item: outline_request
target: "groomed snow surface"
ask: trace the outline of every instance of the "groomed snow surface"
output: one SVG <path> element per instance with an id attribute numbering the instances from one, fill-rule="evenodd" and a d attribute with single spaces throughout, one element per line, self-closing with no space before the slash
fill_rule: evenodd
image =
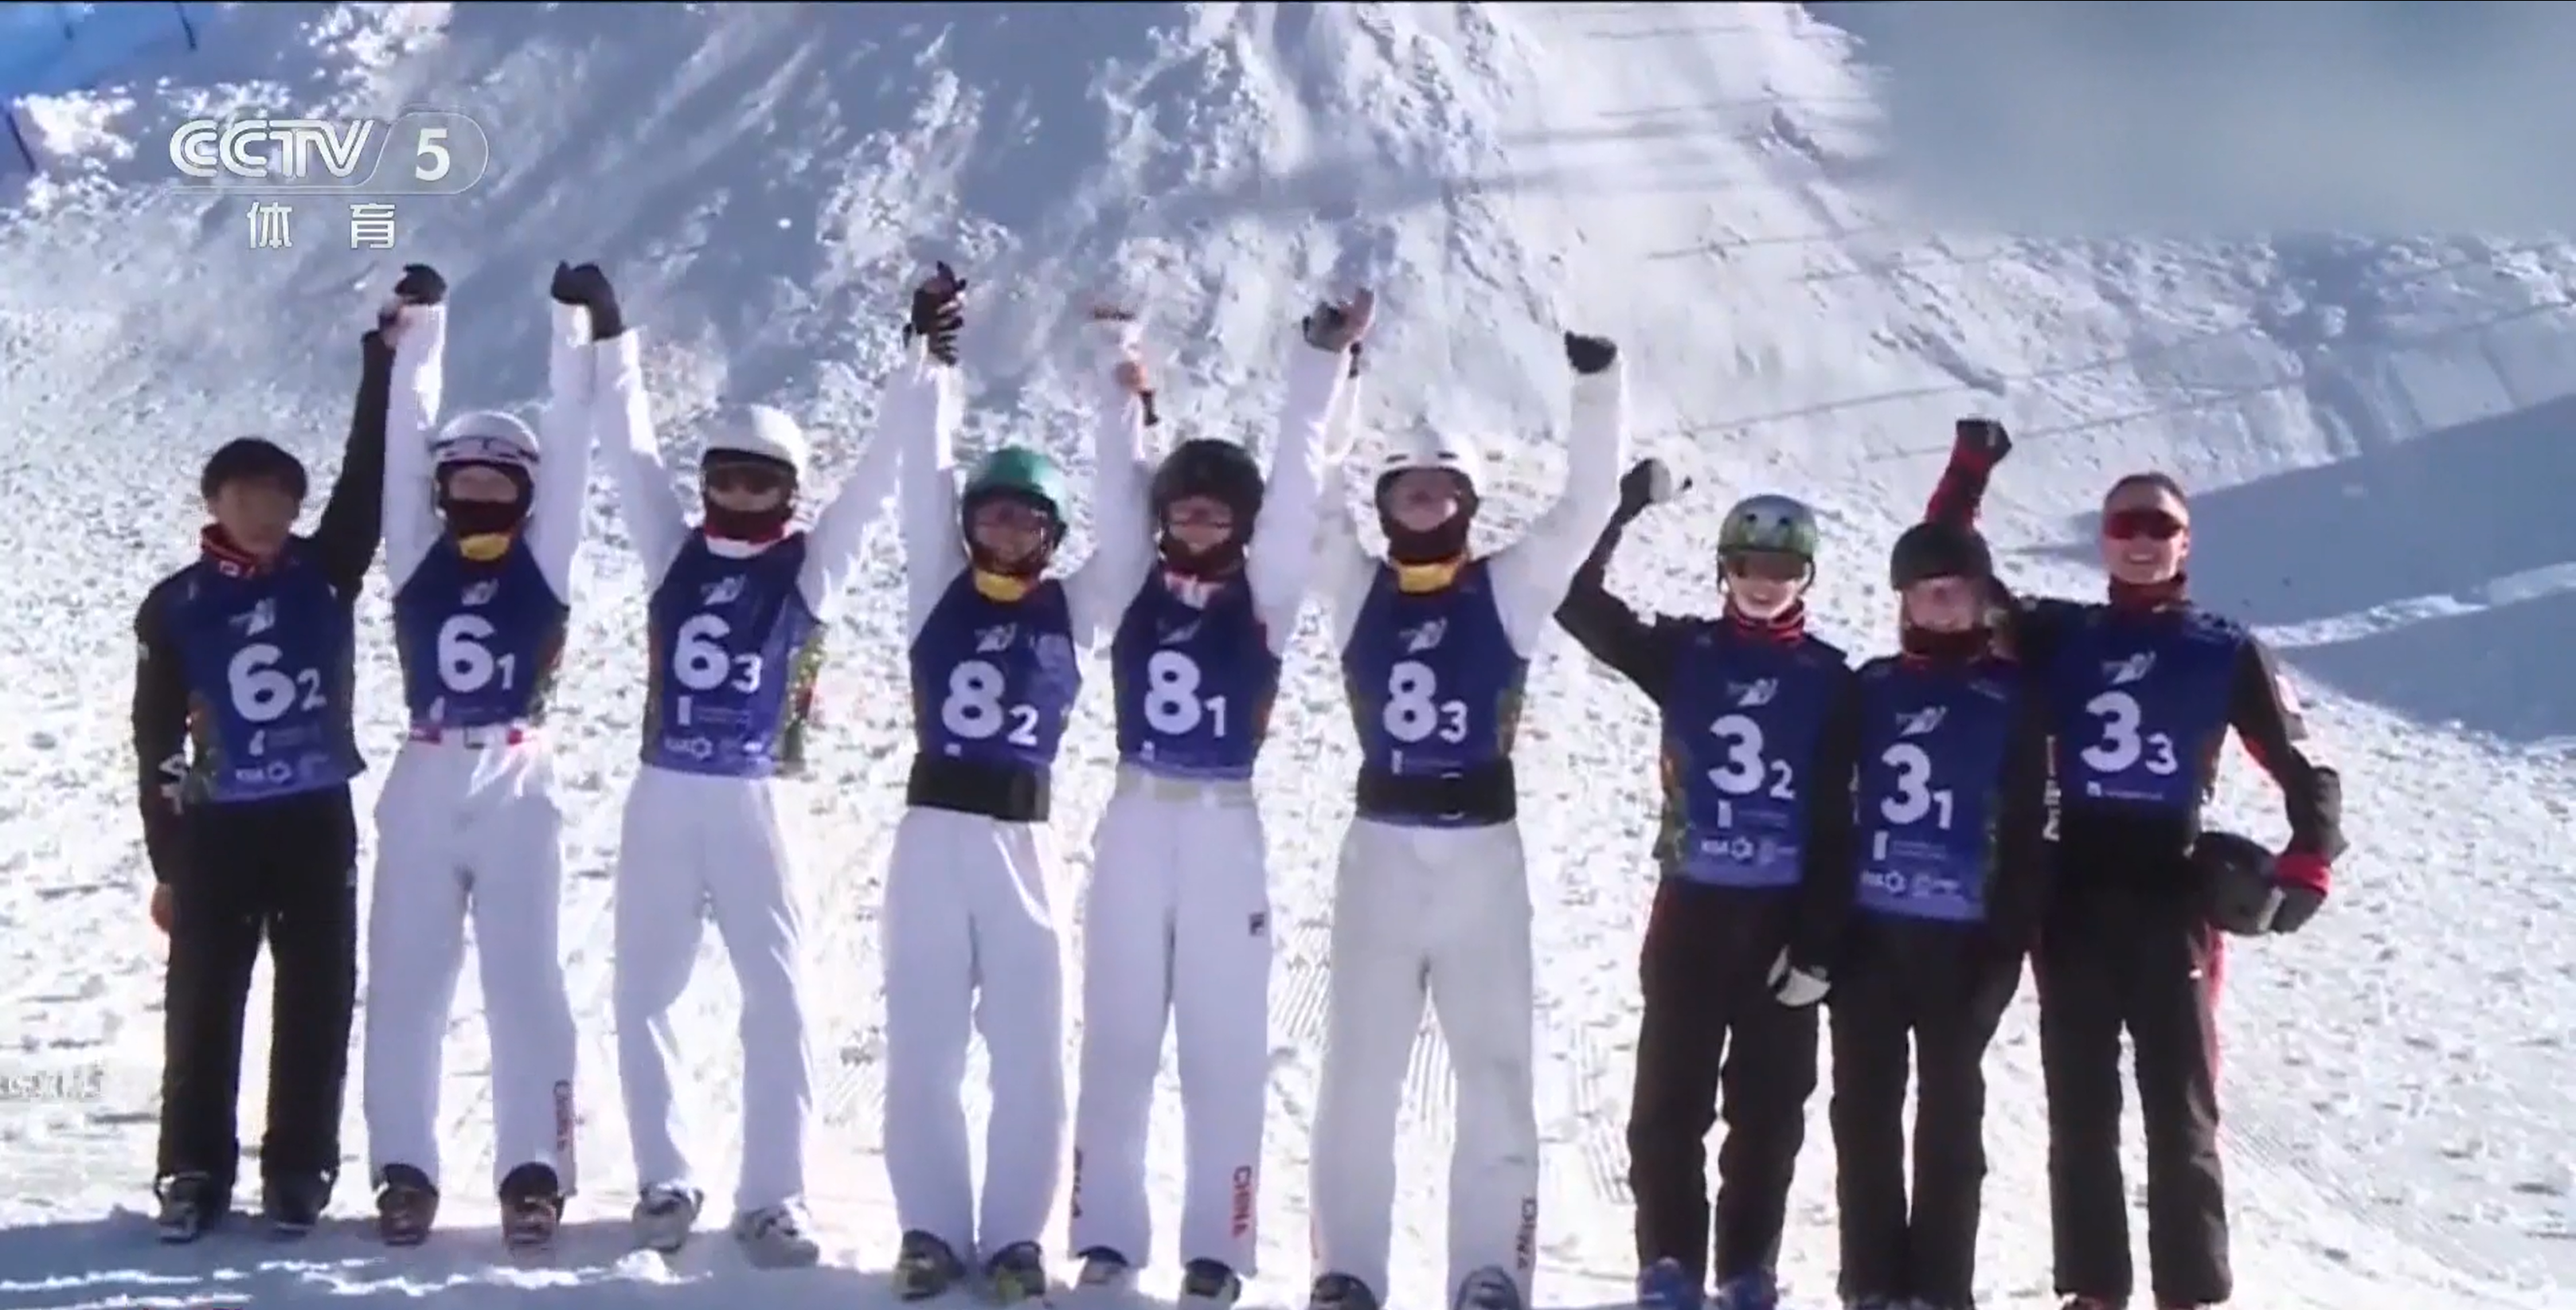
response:
<path id="1" fill-rule="evenodd" d="M 431 1248 L 388 1255 L 351 1222 L 291 1248 L 248 1237 L 165 1251 L 139 1222 L 153 1151 L 161 945 L 147 926 L 124 721 L 131 607 L 191 547 L 197 463 L 227 436 L 271 433 L 329 472 L 359 362 L 354 337 L 400 261 L 434 262 L 455 284 L 451 405 L 531 404 L 542 389 L 543 278 L 558 259 L 604 261 L 641 324 L 669 439 L 722 396 L 783 403 L 820 433 L 825 480 L 848 463 L 894 355 L 898 290 L 929 257 L 953 258 L 981 288 L 967 344 L 975 443 L 1035 438 L 1082 467 L 1074 324 L 1104 294 L 1145 304 L 1178 431 L 1258 432 L 1297 311 L 1320 290 L 1365 279 L 1384 294 L 1362 449 L 1418 425 L 1465 425 L 1495 443 L 1489 539 L 1508 540 L 1563 471 L 1561 326 L 1613 333 L 1633 358 L 1639 443 L 1697 479 L 1686 506 L 1648 519 L 1616 564 L 1614 586 L 1671 611 L 1712 606 L 1709 518 L 1732 495 L 1786 489 L 1819 505 L 1829 543 L 1817 602 L 1828 631 L 1864 652 L 1891 644 L 1883 552 L 1922 504 L 1957 414 L 2000 414 L 2023 438 L 1989 513 L 2014 578 L 2039 589 L 2090 591 L 2088 508 L 2112 473 L 2157 465 L 2199 488 L 2200 591 L 2283 646 L 2346 781 L 2355 846 L 2331 909 L 2308 933 L 2239 953 L 2230 967 L 2229 1155 L 2244 1306 L 2274 1310 L 2575 1305 L 2575 961 L 2562 863 L 2576 790 L 2576 600 L 2574 255 L 2559 243 L 2475 239 L 2040 240 L 1931 229 L 1880 168 L 1876 78 L 1851 36 L 1794 5 L 1088 6 L 198 6 L 199 50 L 163 46 L 16 107 L 47 139 L 41 175 L 0 174 L 0 613 L 0 950 L 0 1160 L 0 1305 L 874 1306 L 895 1237 L 882 1183 L 875 901 L 908 742 L 891 605 L 855 605 L 837 641 L 818 781 L 798 785 L 821 1085 L 812 1159 L 826 1268 L 754 1275 L 717 1239 L 669 1265 L 624 1247 L 631 1178 L 609 1044 L 606 876 L 638 731 L 639 576 L 601 488 L 555 736 L 571 815 L 565 944 L 581 1022 L 584 1190 L 554 1257 L 512 1263 L 466 1184 Z M 1521 755 L 1542 942 L 1543 1308 L 1622 1304 L 1632 1267 L 1622 1145 L 1655 729 L 1640 697 L 1563 646 L 1536 661 Z M 1320 1047 L 1331 840 L 1346 818 L 1353 743 L 1318 630 L 1296 647 L 1265 775 L 1279 922 L 1262 1305 L 1302 1299 L 1304 1162 Z M 299 202 L 292 250 L 252 250 L 246 200 L 170 190 L 164 143 L 177 121 L 239 106 L 385 112 L 409 104 L 465 110 L 486 127 L 497 162 L 472 194 L 402 201 L 396 251 L 350 251 L 339 203 Z M 2027 998 L 1993 1052 L 1984 1303 L 2019 1310 L 2049 1302 L 2040 1092 Z M 1395 1302 L 1437 1303 L 1448 1088 L 1439 1043 L 1424 1040 L 1405 1122 Z M 710 1182 L 732 1174 L 733 984 L 711 944 L 687 1008 Z M 483 1177 L 490 1145 L 479 1004 L 470 975 L 455 1014 L 445 1129 L 455 1179 Z M 1832 1296 L 1832 1163 L 1819 1094 L 1784 1263 L 1800 1305 Z M 1066 880 L 1078 880 L 1110 770 L 1107 715 L 1095 690 L 1060 769 Z M 363 805 L 401 734 L 382 588 L 365 607 Z M 2273 793 L 2240 757 L 2227 772 L 2221 817 L 2277 838 Z M 363 1143 L 353 1084 L 341 1213 L 363 1211 Z M 893 597 L 898 557 L 881 529 L 857 587 Z M 1158 1113 L 1157 1192 L 1176 1201 L 1177 1121 Z M 250 1136 L 263 1095 L 260 1019 L 244 1076 Z"/>

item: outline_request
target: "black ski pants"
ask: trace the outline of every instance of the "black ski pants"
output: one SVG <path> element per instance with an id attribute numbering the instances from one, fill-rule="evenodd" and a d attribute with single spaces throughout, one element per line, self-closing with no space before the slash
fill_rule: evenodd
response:
<path id="1" fill-rule="evenodd" d="M 1830 1121 L 1836 1148 L 1841 1267 L 1839 1290 L 1847 1302 L 1874 1297 L 1950 1310 L 1972 1306 L 1977 1238 L 1987 1163 L 1983 1142 L 1984 1057 L 2021 978 L 2022 957 L 1997 948 L 1980 926 L 1863 916 L 1857 925 L 1828 999 L 1833 1059 Z M 1909 1206 L 1904 1112 L 1910 1080 L 1915 1096 L 1911 1200 Z"/>
<path id="2" fill-rule="evenodd" d="M 227 1196 L 236 1180 L 240 1150 L 236 1120 L 246 1010 L 253 970 L 263 939 L 269 947 L 274 982 L 266 1126 L 258 1154 L 263 1177 L 315 1176 L 336 1180 L 357 971 L 356 822 L 349 790 L 339 787 L 267 801 L 201 805 L 187 817 L 191 860 L 172 886 L 173 914 L 165 979 L 165 1033 L 158 1177 L 193 1171 L 210 1175 Z"/>
<path id="3" fill-rule="evenodd" d="M 1818 1021 L 1814 1009 L 1792 1010 L 1777 1003 L 1767 986 L 1767 972 L 1787 941 L 1793 892 L 1720 888 L 1668 878 L 1657 889 L 1641 955 L 1643 1007 L 1628 1137 L 1639 1265 L 1672 1258 L 1705 1281 L 1712 1269 L 1719 1280 L 1774 1266 L 1787 1215 L 1787 1199 L 1804 1133 L 1804 1107 L 1818 1079 Z M 1722 1117 L 1726 1130 L 1718 1155 L 1713 1242 L 1704 1140 Z"/>
<path id="4" fill-rule="evenodd" d="M 2123 1097 L 2119 1066 L 2122 1033 L 2129 1037 L 2145 1144 L 2149 1277 L 2156 1305 L 2192 1307 L 2225 1303 L 2232 1292 L 2224 1182 L 2218 1144 L 2218 1003 L 2223 964 L 2222 937 L 2207 923 L 2184 857 L 2174 856 L 2170 870 L 2139 869 L 2136 854 L 2105 850 L 2097 860 L 2070 844 L 2035 959 L 2049 1123 L 2049 1169 L 2057 1292 L 2125 1302 L 2135 1291 L 2120 1152 Z"/>

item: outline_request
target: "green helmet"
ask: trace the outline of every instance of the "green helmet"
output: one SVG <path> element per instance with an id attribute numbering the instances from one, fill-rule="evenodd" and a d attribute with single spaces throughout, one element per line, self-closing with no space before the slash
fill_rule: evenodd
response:
<path id="1" fill-rule="evenodd" d="M 1720 556 L 1743 552 L 1784 553 L 1814 563 L 1820 538 L 1813 511 L 1801 501 L 1783 495 L 1763 494 L 1741 500 L 1729 509 L 1722 522 L 1719 541 Z"/>
<path id="2" fill-rule="evenodd" d="M 960 497 L 961 508 L 969 513 L 978 502 L 991 496 L 1013 496 L 1043 506 L 1053 520 L 1060 538 L 1067 524 L 1067 487 L 1062 471 L 1048 455 L 1033 448 L 1011 445 L 995 449 L 975 464 Z"/>

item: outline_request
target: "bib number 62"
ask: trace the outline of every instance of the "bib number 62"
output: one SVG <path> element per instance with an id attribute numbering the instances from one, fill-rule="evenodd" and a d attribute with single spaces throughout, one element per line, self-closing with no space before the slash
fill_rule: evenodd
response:
<path id="1" fill-rule="evenodd" d="M 309 667 L 290 671 L 277 668 L 284 652 L 274 644 L 262 642 L 243 646 L 228 662 L 226 673 L 229 695 L 236 713 L 251 724 L 269 724 L 294 711 L 310 712 L 328 705 L 320 669 Z"/>

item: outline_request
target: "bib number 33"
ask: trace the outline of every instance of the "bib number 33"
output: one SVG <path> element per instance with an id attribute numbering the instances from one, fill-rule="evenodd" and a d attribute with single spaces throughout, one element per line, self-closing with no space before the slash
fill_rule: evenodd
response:
<path id="1" fill-rule="evenodd" d="M 2080 759 L 2090 769 L 2102 775 L 2122 774 L 2143 762 L 2147 774 L 2170 777 L 2180 769 L 2172 737 L 2167 733 L 2142 731 L 2143 711 L 2134 694 L 2114 689 L 2097 695 L 2084 705 L 2085 712 L 2097 720 L 2101 732 L 2095 743 L 2080 751 Z"/>

